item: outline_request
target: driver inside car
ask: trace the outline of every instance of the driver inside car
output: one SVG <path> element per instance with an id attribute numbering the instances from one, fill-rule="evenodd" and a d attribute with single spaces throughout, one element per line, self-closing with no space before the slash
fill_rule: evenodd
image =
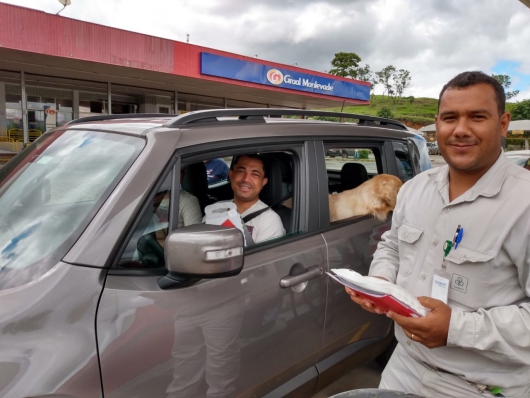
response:
<path id="1" fill-rule="evenodd" d="M 168 233 L 168 225 L 170 204 L 171 190 L 164 190 L 157 193 L 153 199 L 152 208 L 153 216 L 152 223 L 154 231 L 144 235 L 138 240 L 137 249 L 139 253 L 140 261 L 150 267 L 162 267 L 165 265 L 164 252 L 164 246 Z M 187 226 L 201 223 L 202 219 L 202 214 L 198 200 L 195 196 L 180 188 L 179 211 L 178 227 L 181 228 Z M 181 182 L 185 174 L 184 170 L 181 170 Z"/>

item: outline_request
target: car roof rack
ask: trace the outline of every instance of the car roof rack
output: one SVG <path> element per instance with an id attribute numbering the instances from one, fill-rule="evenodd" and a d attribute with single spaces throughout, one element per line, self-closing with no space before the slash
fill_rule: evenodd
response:
<path id="1" fill-rule="evenodd" d="M 89 122 L 101 121 L 110 120 L 129 119 L 146 118 L 156 118 L 167 117 L 174 118 L 178 115 L 171 114 L 159 113 L 132 113 L 128 114 L 100 115 L 84 117 L 75 119 L 65 124 L 68 125 Z"/>
<path id="2" fill-rule="evenodd" d="M 164 124 L 164 127 L 180 127 L 196 123 L 201 123 L 223 122 L 218 117 L 236 117 L 241 121 L 264 121 L 265 117 L 297 116 L 320 117 L 330 117 L 342 119 L 358 119 L 358 125 L 369 126 L 384 127 L 402 130 L 407 130 L 407 126 L 401 122 L 390 119 L 371 116 L 339 112 L 335 112 L 314 110 L 274 108 L 233 108 L 231 109 L 224 109 L 204 110 L 191 112 L 177 116 Z"/>

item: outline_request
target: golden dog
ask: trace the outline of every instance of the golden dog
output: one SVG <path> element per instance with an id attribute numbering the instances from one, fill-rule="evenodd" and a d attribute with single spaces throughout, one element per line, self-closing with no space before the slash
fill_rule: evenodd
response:
<path id="1" fill-rule="evenodd" d="M 331 222 L 356 216 L 371 214 L 376 218 L 382 221 L 386 219 L 388 212 L 392 211 L 395 207 L 398 192 L 402 185 L 401 180 L 393 175 L 381 174 L 373 177 L 356 188 L 342 192 L 337 194 L 329 195 L 330 216 Z"/>

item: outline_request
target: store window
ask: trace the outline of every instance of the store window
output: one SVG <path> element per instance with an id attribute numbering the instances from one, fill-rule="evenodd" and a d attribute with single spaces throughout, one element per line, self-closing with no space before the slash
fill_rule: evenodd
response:
<path id="1" fill-rule="evenodd" d="M 15 128 L 22 129 L 22 114 L 21 95 L 19 94 L 6 93 L 6 128 L 8 131 Z M 8 91 L 9 85 L 6 85 L 6 91 Z"/>
<path id="2" fill-rule="evenodd" d="M 59 90 L 50 88 L 26 86 L 27 101 L 29 138 L 31 142 L 47 130 L 54 127 L 63 125 L 72 120 L 73 116 L 73 92 L 66 90 Z M 16 141 L 22 140 L 19 130 L 23 130 L 22 105 L 22 98 L 20 85 L 16 85 L 6 84 L 6 128 L 9 135 Z"/>
<path id="3" fill-rule="evenodd" d="M 79 102 L 79 116 L 82 117 L 94 116 L 103 114 L 107 114 L 106 105 L 105 101 L 99 101 L 83 100 Z"/>

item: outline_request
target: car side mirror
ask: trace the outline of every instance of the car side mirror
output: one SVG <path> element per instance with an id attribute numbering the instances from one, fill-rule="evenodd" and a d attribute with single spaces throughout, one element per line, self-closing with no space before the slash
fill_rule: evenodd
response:
<path id="1" fill-rule="evenodd" d="M 164 247 L 168 274 L 158 280 L 159 287 L 163 289 L 187 285 L 202 278 L 219 278 L 233 276 L 240 273 L 244 264 L 244 238 L 242 233 L 239 229 L 215 225 L 197 224 L 173 231 L 167 238 Z"/>

